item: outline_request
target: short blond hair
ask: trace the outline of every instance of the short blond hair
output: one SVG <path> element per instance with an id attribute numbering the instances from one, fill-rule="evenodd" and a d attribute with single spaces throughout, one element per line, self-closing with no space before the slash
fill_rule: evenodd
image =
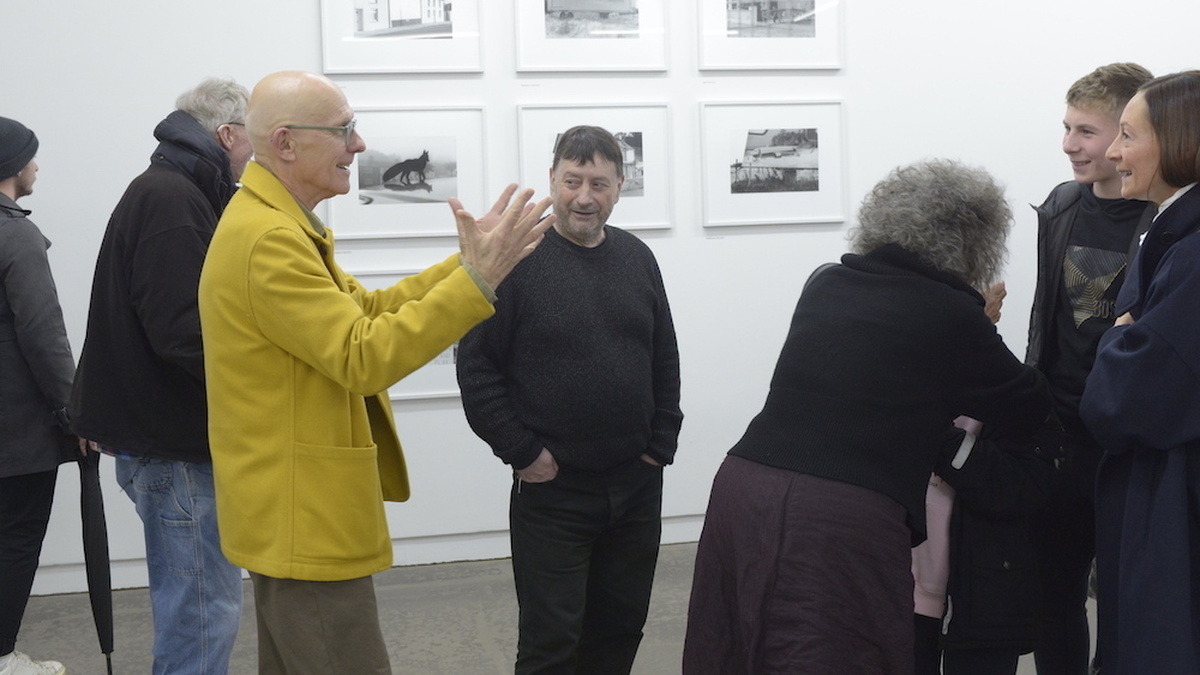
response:
<path id="1" fill-rule="evenodd" d="M 1073 83 L 1067 92 L 1066 103 L 1075 108 L 1098 109 L 1118 116 L 1126 104 L 1135 94 L 1141 86 L 1153 78 L 1150 71 L 1135 63 L 1112 63 L 1098 68 Z"/>

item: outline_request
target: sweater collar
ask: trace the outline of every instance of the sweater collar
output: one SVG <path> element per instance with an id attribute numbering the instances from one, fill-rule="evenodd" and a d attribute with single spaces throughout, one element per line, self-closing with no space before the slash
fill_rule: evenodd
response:
<path id="1" fill-rule="evenodd" d="M 979 292 L 956 275 L 937 269 L 921 257 L 897 244 L 885 244 L 863 255 L 849 253 L 842 256 L 842 263 L 853 269 L 876 274 L 891 274 L 928 278 L 969 294 L 982 305 L 985 301 Z"/>

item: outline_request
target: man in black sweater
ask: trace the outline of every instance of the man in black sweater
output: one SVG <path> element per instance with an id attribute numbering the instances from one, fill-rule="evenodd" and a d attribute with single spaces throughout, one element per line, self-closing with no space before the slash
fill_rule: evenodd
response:
<path id="1" fill-rule="evenodd" d="M 154 673 L 226 673 L 242 609 L 241 573 L 221 552 L 215 511 L 212 465 L 208 442 L 203 358 L 197 298 L 200 272 L 217 223 L 252 153 L 243 121 L 250 93 L 232 80 L 209 79 L 177 98 L 177 109 L 160 122 L 153 133 L 159 143 L 146 170 L 132 181 L 110 218 L 97 261 L 86 333 L 69 409 L 75 432 L 116 458 L 116 477 L 143 521 L 155 634 Z"/>
<path id="2" fill-rule="evenodd" d="M 473 429 L 514 472 L 510 516 L 514 576 L 520 612 L 516 673 L 629 673 L 636 653 L 647 613 L 661 530 L 662 466 L 673 461 L 680 427 L 678 347 L 660 272 L 651 250 L 636 237 L 606 224 L 623 185 L 625 154 L 613 135 L 599 127 L 574 127 L 560 136 L 549 176 L 557 221 L 537 250 L 517 266 L 498 292 L 496 314 L 462 339 L 458 355 L 458 377 L 467 418 Z"/>

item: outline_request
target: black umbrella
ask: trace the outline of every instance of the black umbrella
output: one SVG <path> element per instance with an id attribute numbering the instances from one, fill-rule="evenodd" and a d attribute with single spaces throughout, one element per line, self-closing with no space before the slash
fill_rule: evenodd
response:
<path id="1" fill-rule="evenodd" d="M 83 545 L 89 597 L 101 649 L 106 658 L 108 675 L 113 674 L 111 654 L 113 650 L 113 610 L 110 561 L 106 521 L 102 494 L 99 479 L 99 452 L 91 451 L 79 460 L 81 485 L 81 511 L 83 535 Z"/>

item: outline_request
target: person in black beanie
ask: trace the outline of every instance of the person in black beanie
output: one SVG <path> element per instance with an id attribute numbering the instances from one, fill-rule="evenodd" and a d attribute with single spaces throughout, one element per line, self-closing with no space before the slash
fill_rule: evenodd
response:
<path id="1" fill-rule="evenodd" d="M 73 448 L 84 445 L 70 434 L 65 411 L 74 372 L 74 364 L 47 255 L 49 242 L 15 201 L 32 193 L 38 169 L 34 156 L 38 148 L 37 135 L 16 120 L 0 117 L 0 374 L 0 504 L 0 675 L 57 675 L 66 671 L 60 662 L 34 660 L 15 650 L 17 636 L 33 582 L 49 520 L 59 464 L 73 459 Z"/>

